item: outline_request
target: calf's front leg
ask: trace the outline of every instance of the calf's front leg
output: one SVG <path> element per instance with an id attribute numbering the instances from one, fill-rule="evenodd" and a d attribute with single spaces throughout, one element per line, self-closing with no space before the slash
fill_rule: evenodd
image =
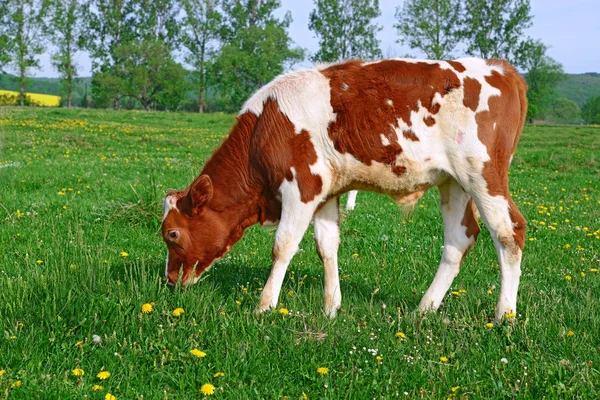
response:
<path id="1" fill-rule="evenodd" d="M 292 190 L 292 195 L 282 196 L 282 215 L 276 232 L 274 244 L 272 252 L 273 262 L 271 273 L 262 292 L 257 312 L 263 312 L 276 307 L 287 268 L 291 260 L 297 251 L 302 238 L 312 218 L 318 202 L 316 200 L 307 204 L 300 201 L 300 195 L 295 196 Z"/>

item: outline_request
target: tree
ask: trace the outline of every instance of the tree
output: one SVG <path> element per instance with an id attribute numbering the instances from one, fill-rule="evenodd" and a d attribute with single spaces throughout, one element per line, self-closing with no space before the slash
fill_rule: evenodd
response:
<path id="1" fill-rule="evenodd" d="M 309 29 L 315 33 L 319 40 L 319 50 L 310 58 L 314 61 L 334 62 L 352 57 L 369 59 L 383 57 L 376 35 L 382 28 L 372 22 L 380 15 L 379 0 L 315 0 L 316 9 L 310 13 Z"/>
<path id="2" fill-rule="evenodd" d="M 52 61 L 53 65 L 58 71 L 66 98 L 67 107 L 72 107 L 72 97 L 74 80 L 77 75 L 77 65 L 75 59 L 76 55 L 80 48 L 83 29 L 82 22 L 82 12 L 79 0 L 48 0 L 47 6 L 49 9 L 49 20 L 47 32 L 57 50 L 52 55 Z"/>
<path id="3" fill-rule="evenodd" d="M 219 31 L 222 18 L 217 9 L 218 0 L 181 0 L 183 9 L 185 13 L 182 23 L 183 27 L 182 36 L 182 43 L 187 49 L 185 60 L 194 70 L 193 76 L 198 92 L 198 109 L 201 114 L 204 110 L 205 102 L 207 63 L 208 58 L 214 55 L 214 50 L 211 45 L 219 36 Z"/>
<path id="4" fill-rule="evenodd" d="M 522 69 L 526 71 L 525 78 L 528 84 L 527 99 L 528 97 L 528 109 L 527 118 L 531 121 L 535 118 L 544 113 L 546 109 L 557 97 L 556 87 L 557 83 L 566 78 L 561 64 L 546 55 L 547 47 L 540 40 L 536 41 L 528 40 L 521 43 L 518 53 L 518 57 L 515 61 Z"/>
<path id="5" fill-rule="evenodd" d="M 86 29 L 83 38 L 84 48 L 89 51 L 92 62 L 93 77 L 92 82 L 92 95 L 95 106 L 105 107 L 112 102 L 113 108 L 118 109 L 120 99 L 124 97 L 123 90 L 125 83 L 118 74 L 123 62 L 117 55 L 119 47 L 128 43 L 133 39 L 133 30 L 131 26 L 132 14 L 136 11 L 132 0 L 87 0 L 84 16 Z M 107 96 L 111 96 L 110 100 Z"/>
<path id="6" fill-rule="evenodd" d="M 284 71 L 285 66 L 303 59 L 303 50 L 292 47 L 292 42 L 287 31 L 291 22 L 291 16 L 289 11 L 281 21 L 272 14 L 280 5 L 280 0 L 228 0 L 223 3 L 224 19 L 220 36 L 223 43 L 211 69 L 211 76 L 219 93 L 222 97 L 228 110 L 237 110 L 249 95 Z"/>
<path id="7" fill-rule="evenodd" d="M 549 105 L 548 110 L 546 114 L 546 118 L 554 122 L 565 123 L 576 123 L 580 122 L 581 111 L 578 105 L 572 100 L 565 98 L 557 98 Z"/>
<path id="8" fill-rule="evenodd" d="M 10 24 L 8 2 L 6 1 L 0 1 L 0 74 L 4 71 L 4 66 L 7 65 L 10 60 L 9 49 L 11 45 L 9 39 L 10 38 L 8 33 Z"/>
<path id="9" fill-rule="evenodd" d="M 133 42 L 119 47 L 117 54 L 124 61 L 119 71 L 119 75 L 124 83 L 121 88 L 124 94 L 139 101 L 146 111 L 150 111 L 153 105 L 156 109 L 159 99 L 168 100 L 168 106 L 173 109 L 177 107 L 185 92 L 185 80 L 183 67 L 172 59 L 166 45 L 161 41 L 146 40 L 141 42 Z M 173 98 L 168 98 L 165 93 Z"/>
<path id="10" fill-rule="evenodd" d="M 43 5 L 43 0 L 5 0 L 4 7 L 6 8 L 7 14 L 3 17 L 9 22 L 6 28 L 6 35 L 10 44 L 8 47 L 8 54 L 19 75 L 19 102 L 22 107 L 25 103 L 25 95 L 24 90 L 26 78 L 30 69 L 35 68 L 39 68 L 39 61 L 36 57 L 44 52 L 44 37 L 42 34 L 45 24 L 45 13 L 46 9 Z"/>
<path id="11" fill-rule="evenodd" d="M 398 23 L 394 25 L 400 38 L 398 42 L 402 44 L 407 44 L 413 49 L 419 49 L 430 59 L 445 59 L 452 58 L 452 53 L 462 39 L 461 12 L 461 0 L 406 0 L 402 8 L 397 7 L 395 16 Z"/>
<path id="12" fill-rule="evenodd" d="M 600 124 L 600 96 L 596 96 L 589 99 L 588 102 L 583 105 L 581 114 L 585 122 L 589 124 Z"/>
<path id="13" fill-rule="evenodd" d="M 516 59 L 515 51 L 519 48 L 525 30 L 532 25 L 532 18 L 529 0 L 467 0 L 465 4 L 463 36 L 466 40 L 468 54 L 486 59 L 491 58 L 502 58 L 512 62 Z"/>

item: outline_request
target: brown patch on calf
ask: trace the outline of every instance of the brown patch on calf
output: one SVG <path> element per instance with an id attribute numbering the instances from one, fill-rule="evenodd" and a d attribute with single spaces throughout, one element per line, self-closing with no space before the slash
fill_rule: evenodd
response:
<path id="1" fill-rule="evenodd" d="M 482 86 L 480 82 L 476 79 L 468 77 L 463 80 L 464 88 L 464 95 L 463 102 L 464 106 L 469 108 L 473 111 L 477 110 L 479 103 L 479 99 L 481 91 Z"/>
<path id="2" fill-rule="evenodd" d="M 466 227 L 466 236 L 470 238 L 474 237 L 476 241 L 480 232 L 479 223 L 478 225 L 475 209 L 475 205 L 473 199 L 470 199 L 466 207 L 463 218 L 461 222 L 461 225 Z"/>
<path id="3" fill-rule="evenodd" d="M 434 126 L 436 122 L 434 118 L 431 116 L 429 116 L 423 119 L 423 120 L 425 124 L 429 127 Z"/>
<path id="4" fill-rule="evenodd" d="M 294 125 L 285 114 L 281 112 L 275 99 L 270 98 L 265 102 L 262 114 L 257 122 L 254 134 L 252 138 L 250 151 L 260 163 L 259 169 L 267 178 L 267 183 L 276 194 L 284 179 L 291 182 L 295 179 L 291 169 L 294 168 L 302 202 L 307 203 L 311 201 L 322 192 L 323 181 L 320 176 L 312 174 L 310 167 L 319 160 L 309 133 L 303 130 L 296 135 Z"/>
<path id="5" fill-rule="evenodd" d="M 388 60 L 364 65 L 361 61 L 352 61 L 331 66 L 320 72 L 330 81 L 331 104 L 337 119 L 329 125 L 329 136 L 338 152 L 351 154 L 362 163 L 370 166 L 373 161 L 389 165 L 393 172 L 399 175 L 405 173 L 406 167 L 394 165 L 397 157 L 402 151 L 394 128 L 398 128 L 398 118 L 411 127 L 411 112 L 419 112 L 419 105 L 427 109 L 430 115 L 435 115 L 440 109 L 439 103 L 433 104 L 434 94 L 439 93 L 442 97 L 453 89 L 460 87 L 460 81 L 454 72 L 448 69 L 442 69 L 439 64 L 432 64 L 420 62 L 408 62 L 397 60 Z M 389 145 L 382 145 L 381 134 L 388 139 Z M 391 100 L 393 106 L 386 106 L 386 100 Z M 409 133 L 407 138 L 411 140 L 418 139 L 415 134 L 414 139 Z"/>
<path id="6" fill-rule="evenodd" d="M 446 61 L 458 72 L 461 73 L 465 71 L 466 71 L 466 69 L 463 64 L 457 61 L 452 60 L 448 60 L 450 61 Z"/>
<path id="7" fill-rule="evenodd" d="M 503 237 L 498 237 L 504 246 L 510 249 L 516 245 L 522 250 L 524 246 L 526 219 L 519 212 L 510 195 L 508 188 L 508 171 L 511 157 L 514 153 L 525 121 L 527 106 L 526 92 L 527 86 L 524 80 L 510 64 L 502 60 L 487 60 L 488 65 L 496 65 L 502 68 L 503 74 L 493 70 L 492 76 L 485 76 L 486 82 L 493 87 L 499 89 L 501 95 L 490 97 L 488 101 L 489 111 L 480 112 L 476 114 L 476 121 L 478 128 L 478 138 L 486 147 L 490 160 L 484 163 L 482 174 L 487 184 L 488 193 L 492 196 L 502 196 L 508 200 L 510 216 L 513 226 L 513 234 L 510 241 Z"/>

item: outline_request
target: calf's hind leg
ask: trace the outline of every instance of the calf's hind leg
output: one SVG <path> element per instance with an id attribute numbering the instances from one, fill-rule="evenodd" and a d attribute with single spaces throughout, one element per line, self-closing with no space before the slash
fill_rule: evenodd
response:
<path id="1" fill-rule="evenodd" d="M 469 250 L 474 244 L 480 231 L 476 217 L 472 199 L 454 179 L 439 186 L 442 213 L 444 225 L 444 247 L 441 261 L 437 272 L 432 283 L 423 297 L 419 305 L 419 311 L 435 311 L 440 305 L 445 295 L 459 271 L 461 263 Z"/>
<path id="2" fill-rule="evenodd" d="M 341 294 L 338 270 L 337 254 L 340 241 L 339 222 L 339 198 L 334 198 L 329 200 L 316 214 L 314 218 L 314 229 L 317 252 L 324 265 L 324 302 L 325 312 L 329 317 L 334 318 L 341 304 Z"/>
<path id="3" fill-rule="evenodd" d="M 496 310 L 495 321 L 500 321 L 507 314 L 516 313 L 517 295 L 521 272 L 520 266 L 525 237 L 525 231 L 526 221 L 517 208 L 510 195 L 506 186 L 503 191 L 505 195 L 491 195 L 486 191 L 472 193 L 481 215 L 489 230 L 495 245 L 498 256 L 500 268 L 500 292 Z"/>

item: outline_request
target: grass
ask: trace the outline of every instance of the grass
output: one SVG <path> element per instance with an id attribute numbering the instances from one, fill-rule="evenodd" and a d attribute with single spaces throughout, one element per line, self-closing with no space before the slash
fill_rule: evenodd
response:
<path id="1" fill-rule="evenodd" d="M 270 270 L 270 255 L 274 231 L 255 227 L 197 285 L 187 289 L 168 287 L 163 277 L 166 249 L 158 233 L 162 215 L 160 202 L 167 189 L 187 186 L 232 125 L 232 116 L 52 109 L 0 109 L 0 372 L 0 398 L 30 399 L 105 398 L 108 392 L 118 399 L 201 398 L 200 388 L 207 382 L 215 386 L 214 398 L 240 399 L 253 398 L 417 398 L 598 398 L 600 394 L 600 276 L 600 219 L 599 172 L 600 128 L 527 126 L 511 168 L 511 189 L 522 212 L 529 221 L 518 314 L 511 322 L 486 327 L 493 319 L 499 284 L 498 263 L 489 234 L 484 228 L 439 312 L 421 318 L 412 313 L 435 274 L 443 246 L 443 230 L 436 189 L 427 194 L 407 221 L 387 197 L 360 192 L 356 211 L 343 214 L 340 263 L 343 304 L 337 319 L 331 320 L 322 315 L 322 268 L 314 247 L 312 230 L 308 232 L 284 282 L 280 306 L 288 311 L 256 316 L 253 311 Z M 145 303 L 154 303 L 150 314 L 140 311 Z M 111 372 L 105 381 L 96 377 L 100 371 Z M 203 358 L 190 353 L 194 348 L 207 353 Z M 177 307 L 185 310 L 178 318 L 172 314 Z M 84 370 L 81 377 L 72 372 L 77 368 Z"/>

